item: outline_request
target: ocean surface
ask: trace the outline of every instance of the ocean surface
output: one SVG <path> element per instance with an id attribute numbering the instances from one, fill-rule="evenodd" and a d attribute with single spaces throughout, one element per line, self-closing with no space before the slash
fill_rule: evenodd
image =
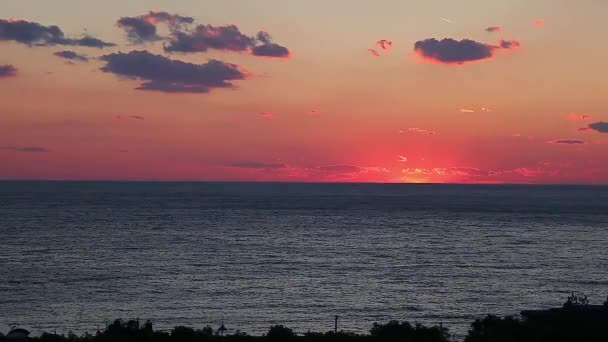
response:
<path id="1" fill-rule="evenodd" d="M 35 332 L 93 332 L 115 318 L 150 320 L 162 330 L 179 325 L 217 327 L 222 319 L 231 331 L 239 330 L 260 335 L 272 324 L 284 324 L 299 332 L 332 330 L 334 315 L 339 315 L 339 328 L 364 333 L 375 323 L 394 319 L 431 324 L 442 324 L 462 336 L 475 318 L 490 314 L 517 314 L 523 309 L 560 306 L 571 291 L 587 294 L 592 303 L 601 303 L 608 294 L 608 187 L 581 186 L 315 184 L 225 183 L 49 182 L 0 182 L 0 332 L 6 333 L 11 322 Z"/>

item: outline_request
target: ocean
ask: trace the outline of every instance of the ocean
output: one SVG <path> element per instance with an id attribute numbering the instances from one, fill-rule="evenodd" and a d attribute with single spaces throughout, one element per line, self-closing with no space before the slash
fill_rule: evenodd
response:
<path id="1" fill-rule="evenodd" d="M 251 334 L 263 334 L 272 324 L 284 324 L 299 332 L 333 330 L 334 315 L 339 315 L 339 329 L 366 333 L 374 322 L 386 322 L 393 319 L 428 324 L 442 324 L 462 337 L 473 320 L 488 314 L 515 315 L 524 309 L 560 306 L 572 291 L 587 294 L 592 303 L 601 303 L 608 294 L 608 187 L 590 186 L 348 184 L 100 182 L 5 182 L 0 182 L 0 331 L 5 333 L 12 322 L 33 332 L 93 332 L 116 318 L 151 320 L 159 330 L 180 325 L 217 328 L 222 320 L 231 333 L 238 329 Z"/>

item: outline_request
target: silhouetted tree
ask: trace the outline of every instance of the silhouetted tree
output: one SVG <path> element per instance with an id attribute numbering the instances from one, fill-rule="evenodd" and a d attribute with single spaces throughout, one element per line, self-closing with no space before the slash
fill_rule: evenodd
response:
<path id="1" fill-rule="evenodd" d="M 283 339 L 296 337 L 296 335 L 293 330 L 289 328 L 282 325 L 277 325 L 270 327 L 270 328 L 268 332 L 267 331 L 266 337 L 270 339 Z"/>
<path id="2" fill-rule="evenodd" d="M 526 334 L 525 328 L 520 320 L 510 317 L 501 318 L 493 315 L 489 315 L 482 319 L 478 319 L 472 324 L 465 342 L 522 342 L 528 340 Z"/>

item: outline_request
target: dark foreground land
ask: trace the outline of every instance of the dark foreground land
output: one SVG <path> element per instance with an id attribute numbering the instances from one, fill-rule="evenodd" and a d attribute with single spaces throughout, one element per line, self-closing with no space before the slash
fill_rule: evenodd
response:
<path id="1" fill-rule="evenodd" d="M 392 321 L 385 324 L 375 323 L 368 334 L 357 334 L 341 331 L 332 331 L 324 333 L 309 332 L 302 335 L 295 334 L 290 328 L 280 325 L 273 326 L 262 336 L 253 336 L 240 332 L 226 334 L 223 328 L 216 330 L 208 326 L 200 330 L 179 326 L 169 331 L 155 331 L 150 320 L 143 324 L 136 320 L 126 321 L 116 320 L 103 331 L 97 331 L 95 335 L 87 334 L 77 336 L 73 334 L 61 335 L 45 333 L 38 337 L 29 338 L 26 330 L 16 329 L 5 336 L 0 334 L 0 341 L 5 342 L 25 341 L 36 342 L 182 342 L 231 341 L 374 341 L 448 342 L 452 340 L 448 329 L 441 326 L 427 327 L 419 324 L 413 325 L 407 322 Z M 569 299 L 563 307 L 549 310 L 523 311 L 522 318 L 489 316 L 483 319 L 479 319 L 472 323 L 464 342 L 572 342 L 576 341 L 593 342 L 608 341 L 608 301 L 602 305 L 591 305 L 574 302 Z"/>
<path id="2" fill-rule="evenodd" d="M 62 335 L 45 333 L 38 337 L 29 338 L 29 331 L 22 329 L 14 329 L 5 336 L 0 333 L 0 342 L 178 342 L 229 341 L 400 341 L 423 342 L 446 342 L 452 340 L 448 329 L 442 326 L 427 327 L 420 324 L 411 325 L 407 322 L 392 321 L 385 324 L 374 323 L 368 334 L 358 334 L 337 330 L 337 315 L 336 318 L 336 329 L 325 333 L 311 332 L 299 335 L 289 328 L 282 325 L 274 325 L 262 336 L 252 336 L 239 331 L 229 334 L 223 324 L 216 330 L 209 326 L 199 330 L 180 325 L 169 331 L 155 331 L 151 321 L 146 321 L 143 325 L 137 320 L 124 321 L 116 320 L 103 331 L 98 331 L 93 335 L 87 333 L 81 336 L 70 333 L 66 336 Z M 573 293 L 567 300 L 562 307 L 545 310 L 526 310 L 521 312 L 521 318 L 509 317 L 500 317 L 489 315 L 472 323 L 464 342 L 570 342 L 578 341 L 593 342 L 608 341 L 608 299 L 601 305 L 590 305 L 587 296 L 578 296 Z"/>

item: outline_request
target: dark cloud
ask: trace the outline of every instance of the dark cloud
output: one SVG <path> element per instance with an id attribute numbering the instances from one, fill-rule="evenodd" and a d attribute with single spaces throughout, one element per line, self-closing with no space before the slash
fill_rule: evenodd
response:
<path id="1" fill-rule="evenodd" d="M 103 41 L 97 38 L 93 37 L 89 35 L 85 35 L 84 37 L 76 39 L 65 39 L 58 45 L 65 45 L 78 46 L 98 48 L 112 47 L 116 46 L 116 44 Z"/>
<path id="2" fill-rule="evenodd" d="M 259 31 L 256 38 L 257 38 L 257 40 L 265 44 L 270 43 L 272 43 L 272 36 L 267 32 L 263 31 Z"/>
<path id="3" fill-rule="evenodd" d="M 88 61 L 88 57 L 84 55 L 77 53 L 73 51 L 69 51 L 65 50 L 67 51 L 59 51 L 54 53 L 54 55 L 60 58 L 71 60 L 73 60 L 84 61 L 84 62 Z"/>
<path id="4" fill-rule="evenodd" d="M 245 35 L 241 33 L 238 27 L 234 25 L 219 26 L 205 25 L 198 25 L 194 30 L 186 32 L 184 31 L 177 31 L 173 32 L 171 40 L 164 46 L 165 51 L 170 52 L 182 52 L 186 53 L 199 52 L 205 52 L 210 49 L 233 51 L 246 51 L 256 46 L 256 39 Z"/>
<path id="5" fill-rule="evenodd" d="M 19 152 L 34 153 L 43 153 L 50 152 L 49 150 L 43 147 L 31 146 L 0 146 L 0 150 L 7 150 Z"/>
<path id="6" fill-rule="evenodd" d="M 64 34 L 58 26 L 45 26 L 34 22 L 30 22 L 23 20 L 8 20 L 0 19 L 0 40 L 10 40 L 29 45 L 36 44 L 41 44 L 45 45 L 55 44 L 65 39 Z"/>
<path id="7" fill-rule="evenodd" d="M 246 79 L 246 75 L 237 65 L 215 60 L 211 60 L 204 64 L 194 64 L 171 59 L 145 51 L 132 51 L 128 53 L 115 53 L 102 56 L 101 59 L 107 63 L 101 70 L 121 76 L 144 81 L 137 89 L 142 90 L 149 90 L 165 92 L 188 93 L 206 93 L 215 88 L 228 88 L 233 87 L 232 81 Z"/>
<path id="8" fill-rule="evenodd" d="M 499 32 L 503 29 L 499 26 L 490 26 L 492 27 L 488 27 L 484 30 L 487 32 L 493 33 L 494 32 Z"/>
<path id="9" fill-rule="evenodd" d="M 291 55 L 289 51 L 286 47 L 273 43 L 264 43 L 266 44 L 259 45 L 252 48 L 252 55 L 260 57 L 283 58 L 287 58 Z"/>
<path id="10" fill-rule="evenodd" d="M 17 70 L 13 65 L 0 65 L 0 78 L 6 78 L 16 76 Z"/>
<path id="11" fill-rule="evenodd" d="M 464 39 L 459 41 L 449 38 L 438 40 L 434 38 L 428 39 L 416 42 L 414 48 L 415 52 L 425 59 L 435 62 L 445 64 L 464 64 L 462 63 L 484 60 L 493 57 L 496 50 L 503 49 L 509 49 L 519 47 L 519 42 L 515 41 L 509 41 L 501 40 L 497 46 L 478 42 L 468 39 Z"/>
<path id="12" fill-rule="evenodd" d="M 78 46 L 102 48 L 116 45 L 112 43 L 108 43 L 94 37 L 87 35 L 81 38 L 66 38 L 62 30 L 57 26 L 53 25 L 49 26 L 45 26 L 38 23 L 21 20 L 8 20 L 0 19 L 0 41 L 13 41 L 28 45 L 40 45 L 44 46 L 51 45 L 61 45 Z"/>
<path id="13" fill-rule="evenodd" d="M 188 31 L 174 30 L 169 41 L 164 46 L 165 52 L 180 52 L 184 53 L 205 52 L 211 49 L 238 52 L 250 51 L 252 55 L 260 57 L 281 58 L 289 58 L 290 54 L 289 49 L 273 42 L 271 36 L 267 32 L 261 31 L 253 38 L 242 33 L 236 25 L 217 26 L 207 25 L 198 25 L 192 30 Z"/>
<path id="14" fill-rule="evenodd" d="M 126 31 L 129 40 L 134 43 L 141 43 L 163 39 L 157 34 L 157 29 L 156 24 L 161 22 L 168 24 L 170 29 L 174 31 L 182 28 L 186 25 L 193 23 L 194 19 L 190 17 L 181 16 L 176 14 L 171 14 L 167 12 L 160 12 L 150 11 L 149 13 L 135 17 L 126 17 L 120 18 L 117 22 L 117 26 Z"/>
<path id="15" fill-rule="evenodd" d="M 281 163 L 274 163 L 254 162 L 236 162 L 228 165 L 226 166 L 238 168 L 260 169 L 282 169 L 287 167 L 285 164 Z"/>
<path id="16" fill-rule="evenodd" d="M 566 144 L 570 145 L 585 144 L 585 142 L 581 140 L 573 139 L 561 139 L 559 140 L 551 141 L 551 143 L 558 144 Z"/>
<path id="17" fill-rule="evenodd" d="M 601 122 L 592 123 L 587 126 L 591 129 L 601 133 L 608 133 L 608 122 L 603 122 L 599 121 Z"/>
<path id="18" fill-rule="evenodd" d="M 138 17 L 122 17 L 117 22 L 117 26 L 118 26 L 126 31 L 128 39 L 132 42 L 137 43 L 143 43 L 143 42 L 159 40 L 162 38 L 157 35 L 156 25 L 148 22 Z"/>
<path id="19" fill-rule="evenodd" d="M 508 49 L 517 48 L 521 45 L 519 41 L 513 40 L 501 40 L 499 43 L 500 47 L 504 49 Z"/>
<path id="20" fill-rule="evenodd" d="M 252 55 L 261 57 L 282 58 L 288 58 L 290 55 L 290 51 L 285 47 L 272 42 L 272 38 L 270 34 L 264 31 L 260 31 L 257 36 L 257 40 L 263 43 L 254 47 L 251 49 Z"/>
<path id="21" fill-rule="evenodd" d="M 136 115 L 132 115 L 128 117 L 130 118 L 140 120 L 145 120 L 145 118 L 141 116 Z"/>

